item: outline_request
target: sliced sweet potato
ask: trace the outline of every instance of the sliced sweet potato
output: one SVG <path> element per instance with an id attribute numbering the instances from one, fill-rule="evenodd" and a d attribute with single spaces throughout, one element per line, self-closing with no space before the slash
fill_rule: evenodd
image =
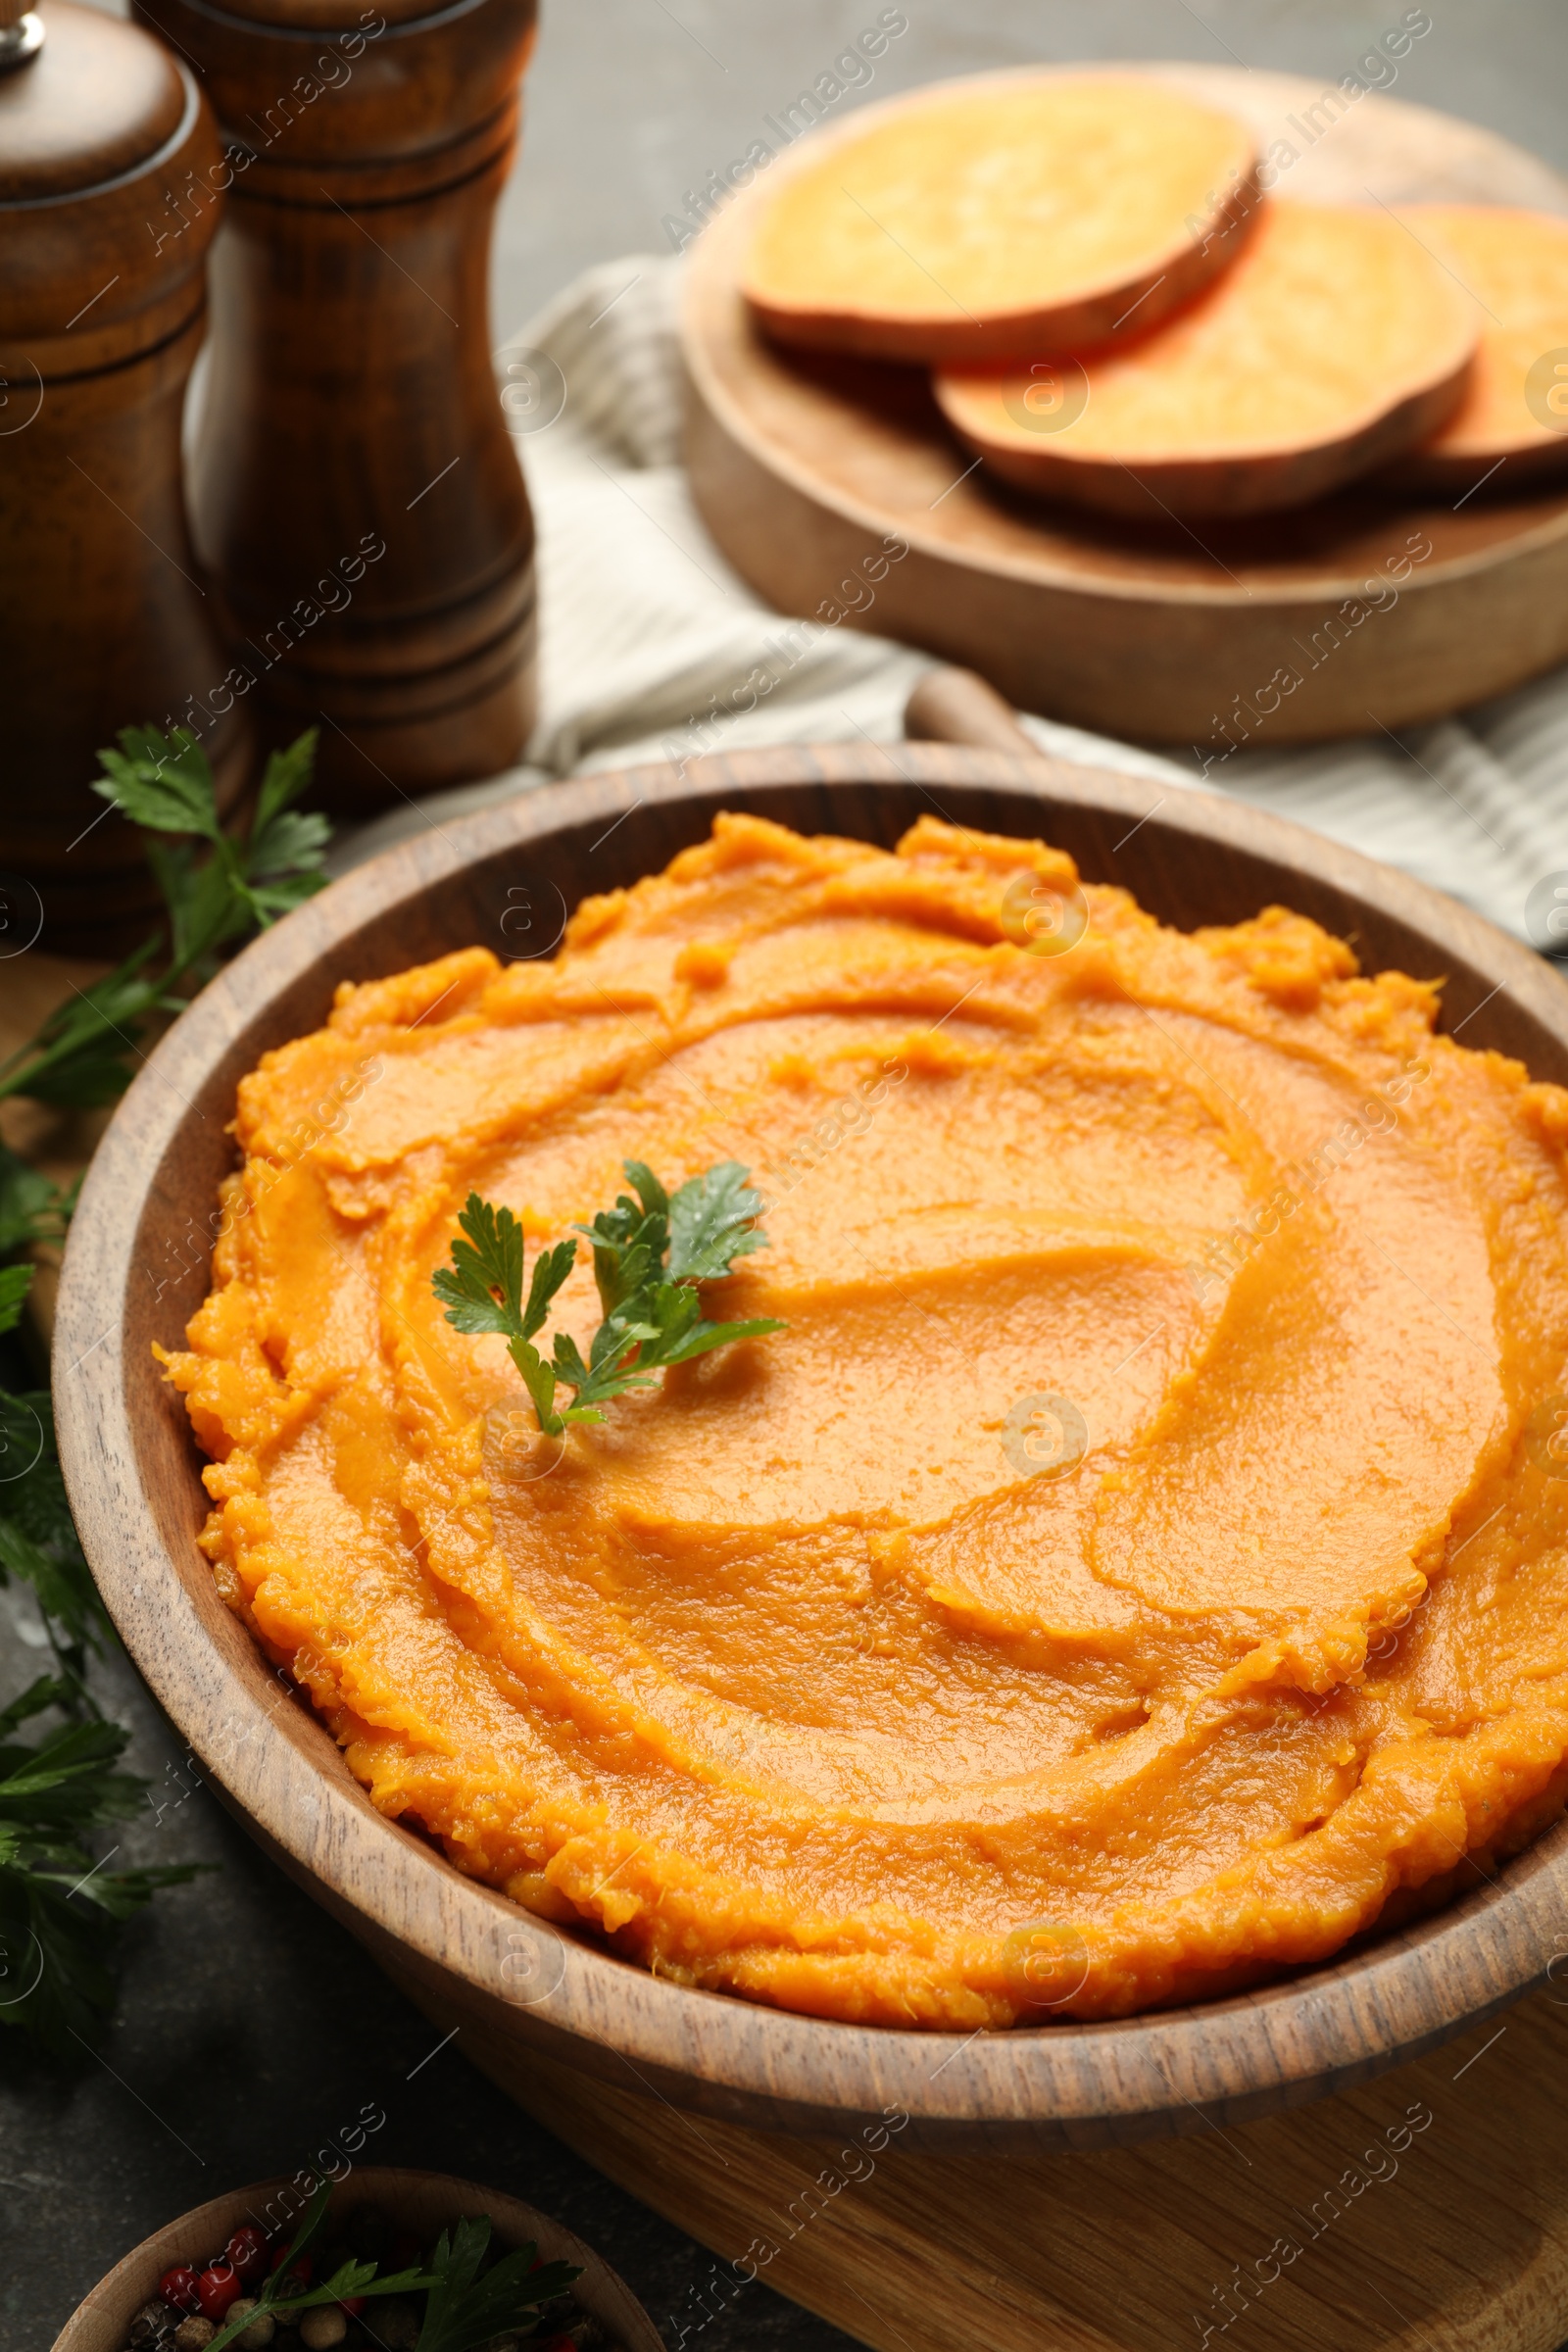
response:
<path id="1" fill-rule="evenodd" d="M 1478 337 L 1476 305 L 1410 233 L 1382 209 L 1273 202 L 1261 208 L 1257 227 L 1232 270 L 1178 317 L 1131 348 L 1084 355 L 1082 362 L 1021 361 L 1006 369 L 940 371 L 937 398 L 958 436 L 1007 479 L 1039 492 L 1144 518 L 1245 514 L 1293 505 L 1319 496 L 1423 439 L 1442 424 L 1462 393 Z"/>
<path id="2" fill-rule="evenodd" d="M 787 343 L 904 361 L 960 361 L 997 357 L 1035 345 L 1063 348 L 1152 325 L 1225 269 L 1241 247 L 1257 200 L 1255 140 L 1241 122 L 1150 76 L 1056 73 L 983 77 L 895 103 L 870 130 L 830 141 L 818 161 L 796 168 L 762 218 L 743 285 L 750 307 L 768 332 Z"/>
<path id="3" fill-rule="evenodd" d="M 1513 488 L 1568 469 L 1568 219 L 1500 207 L 1433 205 L 1401 207 L 1399 217 L 1454 272 L 1481 304 L 1480 342 L 1465 396 L 1437 433 L 1390 470 L 1389 485 L 1459 496 L 1487 480 L 1489 488 Z"/>

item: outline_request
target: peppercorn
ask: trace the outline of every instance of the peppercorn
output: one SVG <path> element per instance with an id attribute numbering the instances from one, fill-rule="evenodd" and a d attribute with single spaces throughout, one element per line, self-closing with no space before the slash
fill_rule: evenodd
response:
<path id="1" fill-rule="evenodd" d="M 262 2309 L 259 2317 L 236 2338 L 242 2352 L 262 2352 L 262 2348 L 271 2345 L 276 2328 L 276 2320 L 270 2312 Z M 236 2299 L 230 2307 L 227 2317 L 230 2322 L 258 2309 L 257 2298 L 243 2296 Z"/>
<path id="2" fill-rule="evenodd" d="M 599 2352 L 611 2342 L 596 2319 L 576 2306 L 567 2298 L 545 2314 L 541 2322 L 541 2337 L 529 2342 L 528 2352 L 539 2352 L 542 2344 L 570 2344 L 575 2352 Z"/>
<path id="3" fill-rule="evenodd" d="M 158 2281 L 158 2293 L 168 2308 L 181 2312 L 194 2312 L 199 2308 L 198 2274 L 190 2265 L 181 2263 L 171 2267 Z"/>
<path id="4" fill-rule="evenodd" d="M 348 2322 L 340 2307 L 328 2305 L 313 2309 L 302 2315 L 300 2322 L 300 2335 L 307 2352 L 332 2352 L 332 2348 L 341 2345 L 348 2331 Z"/>
<path id="5" fill-rule="evenodd" d="M 169 2304 L 161 2300 L 149 2301 L 139 2308 L 129 2324 L 128 2336 L 129 2346 L 137 2348 L 156 2345 L 173 2326 L 172 2312 Z"/>
<path id="6" fill-rule="evenodd" d="M 420 2314 L 413 2299 L 394 2297 L 380 2303 L 374 2322 L 375 2333 L 389 2352 L 416 2352 L 420 2327 Z"/>
<path id="7" fill-rule="evenodd" d="M 203 2352 L 218 2332 L 217 2325 L 205 2316 L 194 2314 L 182 2320 L 174 2331 L 172 2340 L 176 2352 Z"/>
<path id="8" fill-rule="evenodd" d="M 267 2241 L 263 2230 L 251 2225 L 245 2225 L 236 2230 L 230 2237 L 224 2251 L 224 2257 L 247 2286 L 265 2276 L 267 2268 Z"/>
<path id="9" fill-rule="evenodd" d="M 241 2281 L 237 2273 L 226 2260 L 218 2260 L 201 2272 L 197 2279 L 197 2295 L 202 2315 L 218 2323 L 222 2323 L 231 2305 L 240 2297 Z"/>

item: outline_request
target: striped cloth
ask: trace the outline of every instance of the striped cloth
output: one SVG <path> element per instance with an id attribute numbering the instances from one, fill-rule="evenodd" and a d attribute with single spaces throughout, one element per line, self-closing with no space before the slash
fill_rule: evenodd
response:
<path id="1" fill-rule="evenodd" d="M 681 463 L 681 379 L 676 323 L 678 259 L 636 255 L 586 270 L 498 354 L 503 403 L 517 438 L 539 527 L 542 713 L 525 767 L 400 810 L 342 843 L 339 868 L 418 828 L 556 776 L 662 758 L 786 742 L 901 738 L 903 706 L 930 658 L 868 633 L 786 620 L 759 601 L 713 545 L 696 512 Z M 1207 785 L 1293 818 L 1446 892 L 1522 937 L 1531 890 L 1568 865 L 1568 667 L 1456 718 L 1403 732 L 1290 751 L 1240 753 L 1209 773 Z M 1027 714 L 1028 732 L 1055 756 L 1188 788 L 1199 780 L 1191 763 Z"/>

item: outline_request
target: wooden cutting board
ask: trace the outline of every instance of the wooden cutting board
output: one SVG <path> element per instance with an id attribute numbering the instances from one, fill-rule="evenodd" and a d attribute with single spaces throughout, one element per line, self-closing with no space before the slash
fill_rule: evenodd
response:
<path id="1" fill-rule="evenodd" d="M 494 2040 L 382 1953 L 390 1974 L 501 2087 L 597 2167 L 710 2248 L 716 2258 L 674 2308 L 652 2313 L 671 2352 L 700 2344 L 704 2321 L 724 2310 L 741 2322 L 750 2272 L 878 2352 L 1554 2352 L 1568 2334 L 1568 1984 L 1550 1985 L 1425 2057 L 1358 2088 L 1254 2124 L 1194 2125 L 1191 2135 L 1125 2148 L 1022 2157 L 931 2153 L 891 2131 L 884 2146 L 772 2136 L 679 2111 L 647 2091 L 629 2065 L 619 2088 Z"/>
<path id="2" fill-rule="evenodd" d="M 794 163 L 793 150 L 731 203 L 692 250 L 683 329 L 690 394 L 688 459 L 696 501 L 717 543 L 751 585 L 783 611 L 900 638 L 981 671 L 1017 706 L 1102 731 L 1215 753 L 1363 733 L 1438 717 L 1522 682 L 1568 657 L 1568 483 L 1528 497 L 1398 502 L 1358 485 L 1311 507 L 1242 522 L 1172 523 L 1160 533 L 1027 499 L 990 482 L 939 417 L 922 371 L 778 352 L 753 330 L 736 289 L 757 218 Z M 1283 195 L 1349 202 L 1480 201 L 1568 212 L 1568 183 L 1524 151 L 1470 124 L 1374 92 L 1344 101 L 1333 85 L 1249 70 L 1169 65 L 1145 68 L 1226 106 L 1297 156 L 1277 183 Z M 858 130 L 864 111 L 801 144 L 802 155 Z"/>

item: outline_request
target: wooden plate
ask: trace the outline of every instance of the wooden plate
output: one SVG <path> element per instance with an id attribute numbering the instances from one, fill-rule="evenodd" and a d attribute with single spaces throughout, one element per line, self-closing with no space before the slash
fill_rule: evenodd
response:
<path id="1" fill-rule="evenodd" d="M 1272 747 L 1433 719 L 1520 683 L 1568 657 L 1568 482 L 1530 496 L 1409 503 L 1359 485 L 1310 507 L 1238 523 L 1173 524 L 1161 535 L 1014 495 L 978 470 L 938 414 L 922 371 L 778 352 L 754 331 L 736 288 L 756 220 L 794 160 L 786 157 L 736 199 L 691 250 L 682 337 L 691 390 L 687 453 L 696 502 L 719 546 L 756 590 L 785 612 L 866 627 L 980 670 L 1017 706 L 1098 730 L 1223 754 L 1228 744 Z M 1145 68 L 1228 107 L 1298 153 L 1278 185 L 1294 196 L 1390 204 L 1442 198 L 1568 211 L 1568 183 L 1509 142 L 1445 116 L 1371 92 L 1350 104 L 1331 85 L 1250 70 L 1170 65 Z M 907 99 L 858 113 L 802 145 L 810 157 Z M 908 546 L 904 559 L 886 565 L 884 541 Z"/>
<path id="2" fill-rule="evenodd" d="M 616 2272 L 574 2234 L 515 2197 L 453 2177 L 414 2170 L 374 2167 L 351 2170 L 335 2192 L 332 2211 L 344 2216 L 367 2203 L 381 2209 L 396 2223 L 431 2239 L 461 2216 L 489 2215 L 499 2238 L 516 2244 L 536 2242 L 542 2260 L 569 2262 L 583 2271 L 571 2291 L 578 2307 L 603 2323 L 626 2352 L 664 2352 L 662 2336 Z M 198 2259 L 223 2244 L 232 2231 L 248 2220 L 269 2230 L 280 2225 L 286 2245 L 290 2222 L 304 2204 L 299 2185 L 281 2178 L 227 2192 L 171 2222 L 127 2253 L 84 2299 L 57 2338 L 52 2352 L 122 2352 L 129 2322 L 141 2305 L 155 2296 L 157 2278 L 178 2259 Z M 374 2300 L 366 2307 L 373 2320 Z"/>
<path id="3" fill-rule="evenodd" d="M 890 2106 L 909 2116 L 909 2139 L 1081 2147 L 1194 2127 L 1197 2109 L 1249 2117 L 1361 2081 L 1523 1992 L 1544 1968 L 1568 1912 L 1568 1824 L 1433 1917 L 1267 1989 L 1183 2011 L 966 2037 L 833 2024 L 678 1985 L 516 1908 L 373 1808 L 331 1740 L 222 1603 L 194 1539 L 207 1507 L 183 1403 L 156 1373 L 150 1345 L 175 1346 L 209 1283 L 209 1219 L 233 1150 L 226 1131 L 238 1079 L 269 1050 L 320 1024 L 340 978 L 370 979 L 476 941 L 514 956 L 521 907 L 545 952 L 578 899 L 660 869 L 725 807 L 757 809 L 796 827 L 890 843 L 933 806 L 963 824 L 1057 842 L 1091 878 L 1122 883 L 1168 922 L 1231 922 L 1283 900 L 1357 942 L 1368 964 L 1447 976 L 1444 1007 L 1470 1044 L 1519 1054 L 1539 1077 L 1568 1082 L 1568 986 L 1534 956 L 1446 899 L 1297 826 L 1215 797 L 1002 754 L 909 744 L 787 748 L 568 780 L 435 830 L 353 872 L 246 949 L 173 1027 L 125 1097 L 89 1170 L 68 1248 L 56 1320 L 54 1394 L 65 1473 L 87 1555 L 129 1650 L 217 1787 L 282 1864 L 362 1937 L 422 2003 L 464 2027 L 477 2060 L 526 2077 L 535 2057 L 755 2128 L 856 2130 Z"/>
<path id="4" fill-rule="evenodd" d="M 1087 2152 L 921 2149 L 904 2133 L 800 2138 L 745 2131 L 550 2065 L 479 2054 L 487 2073 L 560 2137 L 724 2259 L 666 2317 L 669 2346 L 702 2352 L 704 2313 L 733 2304 L 750 2271 L 880 2352 L 1556 2352 L 1568 2331 L 1568 1953 L 1553 1972 L 1559 1983 L 1430 2056 L 1306 2108 L 1248 2123 L 1229 2118 L 1181 2139 Z"/>

